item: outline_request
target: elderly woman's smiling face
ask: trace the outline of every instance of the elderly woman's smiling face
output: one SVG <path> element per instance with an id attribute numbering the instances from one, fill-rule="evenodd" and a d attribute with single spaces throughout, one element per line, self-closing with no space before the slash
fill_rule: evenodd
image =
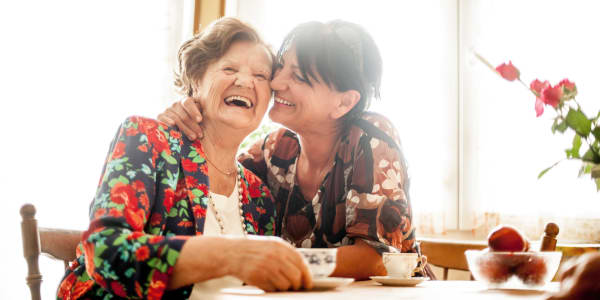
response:
<path id="1" fill-rule="evenodd" d="M 264 45 L 247 41 L 238 41 L 233 43 L 224 55 L 218 60 L 209 65 L 202 80 L 196 90 L 194 97 L 201 100 L 202 110 L 207 122 L 217 121 L 237 129 L 249 129 L 248 133 L 257 128 L 265 114 L 271 95 L 270 81 L 272 66 L 272 58 Z"/>

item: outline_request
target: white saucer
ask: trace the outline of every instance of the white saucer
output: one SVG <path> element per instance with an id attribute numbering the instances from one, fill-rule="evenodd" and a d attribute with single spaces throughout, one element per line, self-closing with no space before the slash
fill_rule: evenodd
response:
<path id="1" fill-rule="evenodd" d="M 384 285 L 397 286 L 415 286 L 421 282 L 429 280 L 429 277 L 421 277 L 401 278 L 389 276 L 370 276 L 371 279 L 375 281 Z"/>
<path id="2" fill-rule="evenodd" d="M 353 278 L 331 277 L 326 277 L 322 278 L 314 278 L 313 281 L 313 290 L 323 290 L 336 288 L 338 287 L 347 285 L 353 282 L 354 280 Z"/>

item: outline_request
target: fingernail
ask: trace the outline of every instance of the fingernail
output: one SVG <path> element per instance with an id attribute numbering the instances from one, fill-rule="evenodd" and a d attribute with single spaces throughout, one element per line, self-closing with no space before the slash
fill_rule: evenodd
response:
<path id="1" fill-rule="evenodd" d="M 191 141 L 192 140 L 196 139 L 196 135 L 195 134 L 191 134 L 190 137 Z"/>
<path id="2" fill-rule="evenodd" d="M 201 121 L 201 117 L 197 116 L 196 119 L 197 122 L 200 122 Z"/>

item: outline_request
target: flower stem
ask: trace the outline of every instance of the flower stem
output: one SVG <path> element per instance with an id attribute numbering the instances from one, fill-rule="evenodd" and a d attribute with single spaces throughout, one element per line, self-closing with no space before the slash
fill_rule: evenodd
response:
<path id="1" fill-rule="evenodd" d="M 490 69 L 495 73 L 499 75 L 500 75 L 499 73 L 491 63 L 490 63 L 484 58 L 476 52 L 474 51 L 472 51 L 476 58 L 478 59 Z"/>

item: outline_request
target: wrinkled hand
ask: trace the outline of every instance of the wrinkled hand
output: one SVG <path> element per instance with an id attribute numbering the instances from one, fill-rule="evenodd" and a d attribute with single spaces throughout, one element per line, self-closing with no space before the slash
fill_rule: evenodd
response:
<path id="1" fill-rule="evenodd" d="M 203 136 L 202 130 L 199 124 L 202 120 L 202 115 L 199 107 L 194 98 L 189 97 L 182 101 L 177 101 L 162 113 L 158 115 L 158 120 L 167 124 L 170 126 L 177 126 L 190 140 L 194 140 Z"/>
<path id="2" fill-rule="evenodd" d="M 572 259 L 564 263 L 561 268 L 559 278 L 561 282 L 561 287 L 559 292 L 547 299 L 550 300 L 577 299 L 597 299 L 600 294 L 600 253 L 588 253 L 578 257 L 577 259 Z"/>
<path id="3" fill-rule="evenodd" d="M 247 239 L 243 239 L 236 245 L 234 257 L 231 261 L 231 274 L 239 278 L 247 284 L 256 286 L 266 291 L 283 291 L 291 289 L 298 290 L 302 288 L 307 289 L 312 289 L 312 276 L 307 266 L 299 252 L 294 249 L 291 245 L 276 237 L 250 237 Z"/>

